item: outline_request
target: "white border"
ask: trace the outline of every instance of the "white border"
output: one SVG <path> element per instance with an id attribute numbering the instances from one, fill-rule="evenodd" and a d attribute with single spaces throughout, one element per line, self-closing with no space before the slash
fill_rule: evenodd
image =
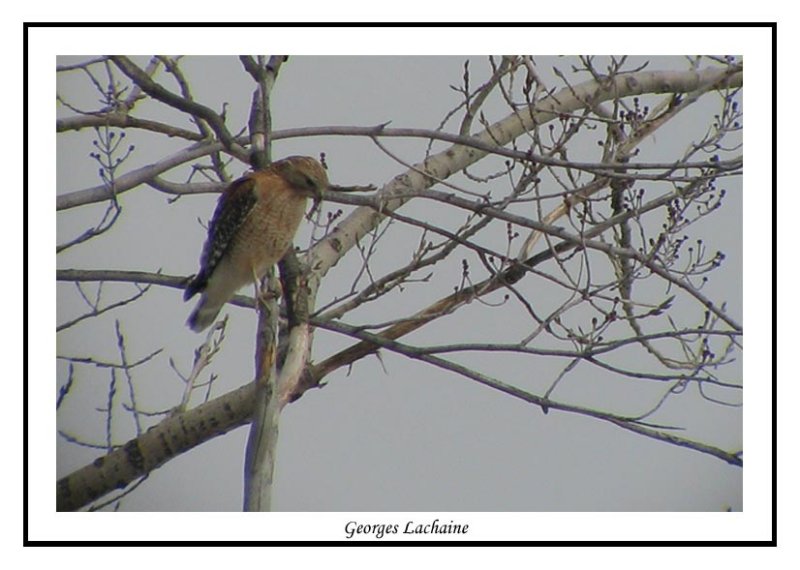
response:
<path id="1" fill-rule="evenodd" d="M 369 54 L 580 53 L 721 53 L 744 54 L 747 68 L 747 165 L 745 179 L 745 321 L 749 334 L 744 369 L 748 383 L 745 425 L 746 471 L 744 513 L 435 513 L 354 513 L 278 513 L 261 515 L 186 513 L 119 513 L 113 518 L 76 513 L 55 513 L 52 489 L 55 472 L 53 394 L 52 383 L 55 340 L 52 331 L 55 297 L 54 269 L 55 217 L 52 201 L 55 185 L 53 114 L 31 113 L 29 120 L 29 202 L 31 211 L 29 253 L 31 261 L 29 279 L 31 290 L 30 322 L 29 383 L 30 486 L 29 490 L 30 540 L 334 540 L 344 538 L 343 526 L 348 520 L 428 520 L 434 518 L 468 522 L 472 528 L 469 540 L 766 540 L 770 538 L 771 481 L 770 476 L 771 431 L 770 410 L 770 300 L 770 247 L 771 191 L 766 174 L 770 172 L 771 58 L 768 28 L 641 28 L 540 28 L 519 34 L 510 29 L 464 28 L 313 28 L 248 28 L 33 28 L 29 30 L 30 110 L 53 109 L 55 54 L 156 52 L 207 54 L 211 48 L 216 53 L 365 54 Z"/>

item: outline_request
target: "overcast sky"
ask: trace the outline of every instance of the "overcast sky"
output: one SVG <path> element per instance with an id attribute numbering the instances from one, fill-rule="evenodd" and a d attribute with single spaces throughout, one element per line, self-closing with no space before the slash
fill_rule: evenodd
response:
<path id="1" fill-rule="evenodd" d="M 541 410 L 457 376 L 385 351 L 380 361 L 372 356 L 326 379 L 328 385 L 287 407 L 282 419 L 273 508 L 290 511 L 717 511 L 742 509 L 742 470 L 707 455 L 653 441 L 588 418 Z M 486 57 L 458 57 L 293 57 L 282 69 L 272 98 L 274 129 L 330 125 L 371 126 L 391 120 L 393 127 L 435 128 L 460 99 L 450 86 L 461 84 L 466 59 L 476 86 L 491 74 Z M 194 274 L 205 234 L 197 220 L 211 217 L 215 195 L 186 197 L 170 204 L 167 196 L 143 187 L 123 195 L 123 217 L 106 237 L 58 256 L 58 266 L 158 271 L 173 275 Z M 178 402 L 182 385 L 168 364 L 171 357 L 182 372 L 189 371 L 193 350 L 203 339 L 183 326 L 192 304 L 183 304 L 179 290 L 155 288 L 131 309 L 117 312 L 58 336 L 58 354 L 116 360 L 115 317 L 120 319 L 132 360 L 164 347 L 153 363 L 136 371 L 139 407 L 149 411 L 163 410 Z M 123 503 L 122 510 L 240 510 L 242 498 L 242 462 L 247 429 L 242 428 L 203 445 L 159 469 Z M 273 156 L 326 153 L 331 181 L 341 184 L 383 184 L 405 169 L 363 138 L 319 137 L 276 141 Z M 727 261 L 705 292 L 716 300 L 726 300 L 728 313 L 741 320 L 741 184 L 726 180 L 729 197 L 722 209 L 699 230 L 710 250 L 724 250 Z M 227 118 L 233 132 L 244 126 L 252 87 L 236 58 L 190 56 L 182 65 L 197 100 L 217 110 L 228 103 Z M 489 310 L 476 304 L 409 337 L 410 343 L 473 342 L 514 338 L 530 324 L 516 305 Z M 732 450 L 741 447 L 741 409 L 711 406 L 690 389 L 657 418 L 688 428 L 681 434 Z M 621 412 L 644 411 L 662 393 L 629 379 L 613 386 L 594 370 L 578 366 L 561 395 L 569 401 Z M 103 440 L 103 415 L 90 410 L 105 406 L 109 373 L 79 366 L 73 395 L 59 417 L 59 428 L 90 441 Z M 220 395 L 252 377 L 254 314 L 246 309 L 232 308 L 226 343 L 210 370 L 220 376 L 212 395 Z M 551 383 L 566 363 L 491 353 L 459 360 L 538 394 Z M 97 184 L 96 166 L 89 157 L 91 131 L 58 138 L 58 192 L 65 193 Z M 459 257 L 436 272 L 451 272 L 426 286 L 412 286 L 366 316 L 364 322 L 384 321 L 421 308 L 449 291 L 460 281 Z M 709 110 L 717 105 L 714 96 L 651 140 L 648 160 L 671 160 L 707 127 Z M 372 269 L 378 276 L 405 260 L 417 245 L 419 232 L 394 224 Z M 185 141 L 145 139 L 129 132 L 131 142 L 141 141 L 125 166 L 135 169 L 187 145 Z M 355 250 L 329 274 L 317 305 L 347 291 L 361 263 Z M 104 209 L 97 205 L 58 214 L 58 238 L 60 243 L 82 232 Z M 60 74 L 58 92 L 79 107 L 94 105 L 84 75 Z M 60 477 L 91 460 L 97 452 L 59 441 L 58 470 Z M 60 285 L 57 310 L 60 323 L 85 311 L 72 285 Z M 401 212 L 437 224 L 453 226 L 441 209 L 412 204 Z M 421 159 L 425 143 L 392 140 L 386 145 L 410 163 Z M 352 342 L 330 334 L 316 335 L 315 361 Z M 543 310 L 559 300 L 542 298 L 548 289 L 528 277 L 523 289 L 533 304 Z M 683 58 L 632 59 L 629 68 L 649 60 L 649 69 L 685 69 Z M 136 114 L 174 122 L 173 113 L 146 101 Z M 570 69 L 568 58 L 538 59 L 541 69 Z M 742 377 L 739 354 L 736 362 L 719 373 L 734 383 Z M 501 100 L 486 105 L 491 121 L 508 114 Z M 108 285 L 107 295 L 133 291 L 132 287 Z M 308 244 L 309 226 L 300 231 L 297 244 Z M 187 170 L 168 174 L 170 180 L 183 181 Z M 64 383 L 66 366 L 60 362 L 58 384 Z M 245 165 L 232 165 L 232 174 L 243 173 Z M 59 63 L 76 62 L 81 58 L 59 58 Z M 591 160 L 590 144 L 582 155 Z"/>

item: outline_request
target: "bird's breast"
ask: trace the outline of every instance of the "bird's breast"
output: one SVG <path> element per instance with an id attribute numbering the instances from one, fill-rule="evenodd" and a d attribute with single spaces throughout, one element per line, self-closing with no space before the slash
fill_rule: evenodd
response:
<path id="1" fill-rule="evenodd" d="M 231 259 L 237 266 L 246 268 L 247 272 L 255 270 L 260 277 L 284 255 L 291 244 L 305 212 L 306 199 L 293 196 L 284 199 L 262 200 L 256 205 L 236 237 Z"/>

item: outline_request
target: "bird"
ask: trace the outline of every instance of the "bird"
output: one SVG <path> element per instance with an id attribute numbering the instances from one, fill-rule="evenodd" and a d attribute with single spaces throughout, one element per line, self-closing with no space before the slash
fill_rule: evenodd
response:
<path id="1" fill-rule="evenodd" d="M 329 185 L 326 169 L 316 159 L 305 156 L 291 156 L 274 162 L 264 169 L 252 172 L 234 181 L 225 189 L 220 197 L 208 228 L 208 236 L 202 251 L 199 271 L 187 284 L 183 300 L 188 300 L 198 293 L 202 296 L 186 322 L 192 331 L 201 332 L 213 324 L 221 309 L 241 287 L 253 282 L 258 293 L 260 281 L 269 269 L 284 256 L 292 244 L 294 236 L 304 216 L 308 198 L 321 199 L 322 193 Z"/>

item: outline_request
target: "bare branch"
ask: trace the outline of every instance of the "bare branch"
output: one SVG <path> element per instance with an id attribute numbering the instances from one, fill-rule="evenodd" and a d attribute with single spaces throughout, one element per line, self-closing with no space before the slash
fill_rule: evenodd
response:
<path id="1" fill-rule="evenodd" d="M 244 151 L 236 142 L 233 136 L 228 130 L 222 117 L 211 109 L 184 97 L 176 95 L 154 81 L 128 58 L 123 56 L 110 56 L 110 60 L 114 62 L 121 71 L 146 93 L 155 99 L 175 108 L 207 121 L 217 136 L 224 148 L 232 152 L 243 153 Z"/>
<path id="2" fill-rule="evenodd" d="M 204 135 L 163 123 L 134 117 L 125 112 L 116 111 L 111 113 L 93 113 L 89 115 L 82 115 L 57 119 L 56 124 L 56 132 L 79 131 L 84 128 L 104 126 L 116 127 L 128 129 L 139 129 L 165 135 L 169 137 L 177 137 L 192 141 L 200 141 L 204 139 Z"/>
<path id="3" fill-rule="evenodd" d="M 56 210 L 63 210 L 110 199 L 118 195 L 148 182 L 154 177 L 171 169 L 196 159 L 219 151 L 223 148 L 221 143 L 209 143 L 201 142 L 193 145 L 157 163 L 143 167 L 117 177 L 113 195 L 105 185 L 98 186 L 65 194 L 59 194 L 56 199 Z"/>
<path id="4" fill-rule="evenodd" d="M 674 435 L 655 430 L 641 424 L 634 418 L 563 403 L 529 393 L 514 386 L 450 361 L 421 353 L 412 347 L 385 338 L 381 335 L 374 335 L 339 323 L 327 322 L 323 328 L 343 333 L 369 343 L 459 374 L 489 387 L 543 408 L 552 409 L 579 414 L 610 422 L 624 429 L 664 442 L 693 449 L 702 453 L 709 454 L 730 464 L 741 467 L 743 463 L 741 456 L 734 452 L 728 452 L 718 448 Z"/>

